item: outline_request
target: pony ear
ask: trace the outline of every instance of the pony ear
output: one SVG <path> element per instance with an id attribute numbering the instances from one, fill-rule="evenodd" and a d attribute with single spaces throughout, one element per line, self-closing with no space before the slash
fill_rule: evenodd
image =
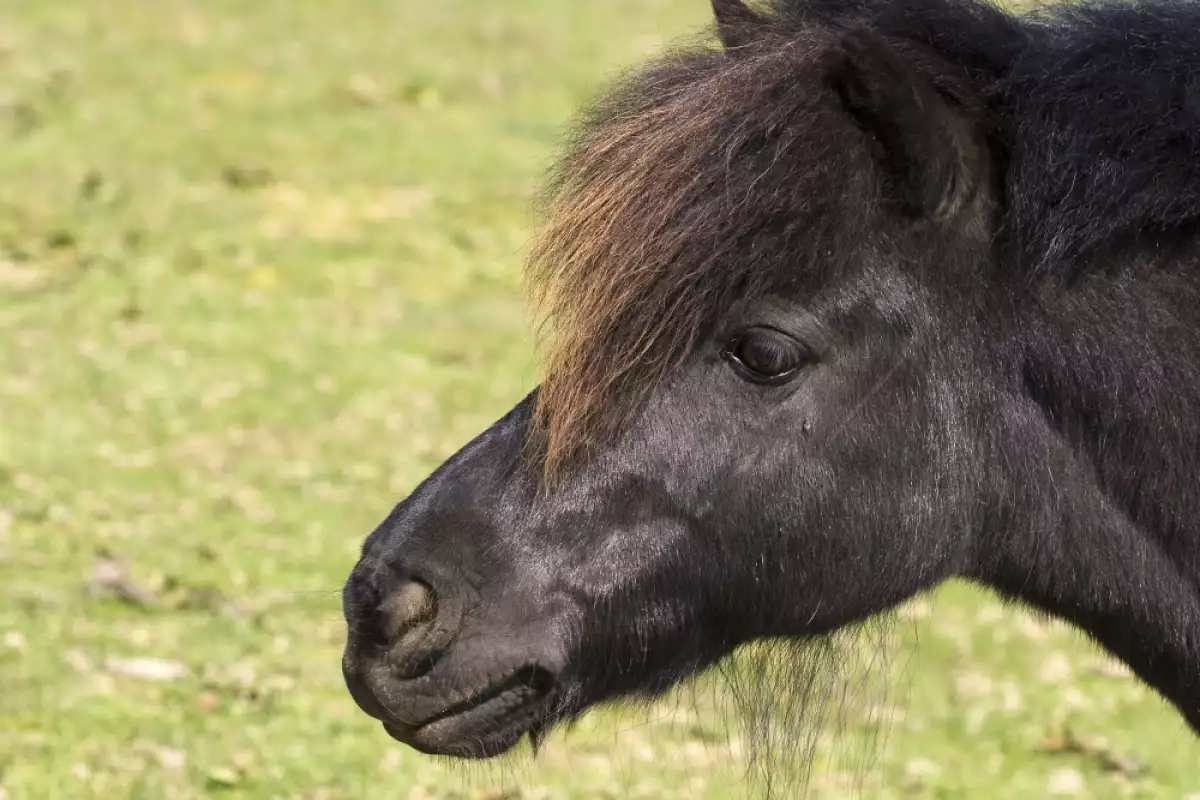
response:
<path id="1" fill-rule="evenodd" d="M 977 185 L 968 120 L 942 97 L 932 83 L 912 69 L 888 44 L 866 27 L 857 27 L 844 34 L 831 64 L 829 79 L 848 111 L 880 147 L 881 162 L 887 175 L 889 192 L 905 212 L 913 216 L 943 220 L 953 217 L 969 200 Z"/>
<path id="2" fill-rule="evenodd" d="M 711 0 L 717 25 L 717 34 L 723 46 L 728 49 L 744 46 L 753 40 L 756 29 L 765 24 L 766 20 L 756 12 L 751 9 L 741 0 Z"/>

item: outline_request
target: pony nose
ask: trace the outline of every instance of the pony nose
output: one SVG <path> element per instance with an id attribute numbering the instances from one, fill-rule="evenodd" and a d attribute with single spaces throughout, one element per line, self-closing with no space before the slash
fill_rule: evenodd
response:
<path id="1" fill-rule="evenodd" d="M 370 674 L 380 668 L 394 681 L 404 682 L 421 677 L 433 668 L 446 644 L 457 630 L 460 605 L 453 600 L 441 602 L 429 584 L 411 577 L 395 568 L 359 564 L 344 588 L 344 612 L 347 624 L 347 637 L 342 662 L 343 674 L 352 697 L 366 713 L 381 720 L 391 719 L 369 682 Z"/>

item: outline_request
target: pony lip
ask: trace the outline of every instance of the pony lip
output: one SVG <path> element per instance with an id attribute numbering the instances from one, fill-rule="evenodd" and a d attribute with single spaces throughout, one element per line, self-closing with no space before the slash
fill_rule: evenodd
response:
<path id="1" fill-rule="evenodd" d="M 405 726 L 383 720 L 383 727 L 391 737 L 424 753 L 472 758 L 486 758 L 501 754 L 517 744 L 526 733 L 535 730 L 544 717 L 554 693 L 554 680 L 547 671 L 535 666 L 520 669 L 501 682 L 415 726 Z"/>

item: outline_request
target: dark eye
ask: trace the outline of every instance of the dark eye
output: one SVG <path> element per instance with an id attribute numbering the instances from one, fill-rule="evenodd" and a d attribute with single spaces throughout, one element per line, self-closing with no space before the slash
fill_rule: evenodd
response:
<path id="1" fill-rule="evenodd" d="M 808 350 L 791 336 L 770 328 L 752 328 L 738 334 L 724 350 L 723 355 L 744 378 L 761 383 L 783 383 L 812 358 Z"/>

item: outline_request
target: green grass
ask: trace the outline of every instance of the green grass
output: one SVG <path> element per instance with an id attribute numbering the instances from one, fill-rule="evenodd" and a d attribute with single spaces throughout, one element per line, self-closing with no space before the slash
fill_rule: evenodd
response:
<path id="1" fill-rule="evenodd" d="M 596 713 L 571 734 L 554 736 L 539 759 L 488 771 L 426 758 L 394 744 L 348 700 L 339 675 L 339 589 L 364 535 L 424 474 L 523 395 L 536 380 L 518 267 L 533 224 L 528 203 L 567 117 L 610 76 L 706 21 L 703 0 L 505 0 L 253 0 L 0 0 L 0 798 L 127 798 L 740 797 L 738 740 L 709 702 L 675 698 L 654 710 Z M 853 785 L 885 797 L 1200 797 L 1200 749 L 1171 710 L 1075 635 L 962 586 L 952 586 L 902 613 L 902 673 L 882 710 L 847 708 L 850 744 L 820 752 L 813 794 L 843 798 Z M 872 763 L 830 756 L 857 751 L 882 717 L 888 744 Z M 170 667 L 163 680 L 146 680 L 129 658 Z"/>

